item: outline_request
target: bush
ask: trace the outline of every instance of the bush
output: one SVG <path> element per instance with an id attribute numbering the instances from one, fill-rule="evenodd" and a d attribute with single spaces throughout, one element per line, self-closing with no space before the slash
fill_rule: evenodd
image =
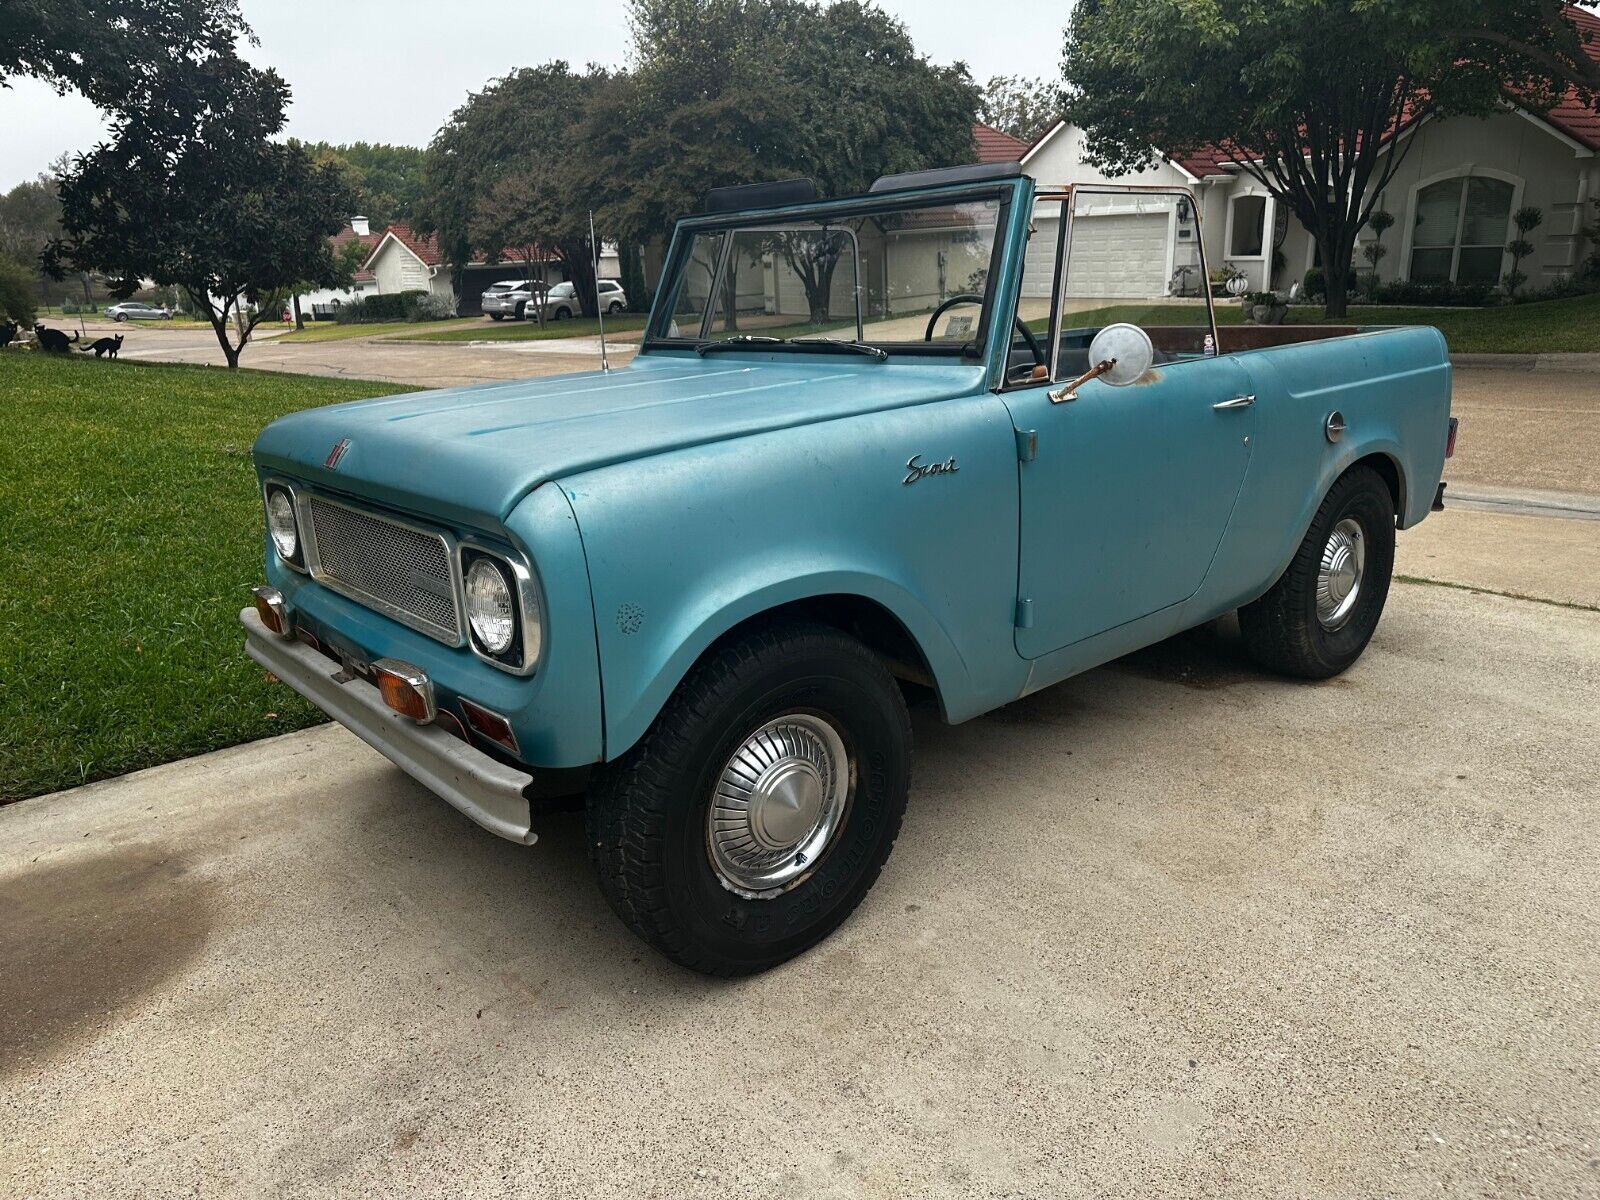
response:
<path id="1" fill-rule="evenodd" d="M 1393 281 L 1379 285 L 1372 291 L 1372 302 L 1379 304 L 1452 307 L 1481 307 L 1490 303 L 1494 288 L 1487 284 L 1429 283 Z"/>
<path id="2" fill-rule="evenodd" d="M 338 324 L 354 324 L 414 320 L 413 314 L 423 299 L 430 296 L 430 292 L 419 290 L 373 295 L 348 302 L 340 307 L 335 319 Z"/>
<path id="3" fill-rule="evenodd" d="M 457 315 L 455 303 L 448 297 L 431 293 L 426 293 L 419 297 L 407 319 L 411 321 L 431 321 L 452 318 Z"/>
<path id="4" fill-rule="evenodd" d="M 1326 294 L 1326 279 L 1324 271 L 1320 268 L 1311 268 L 1306 272 L 1303 282 L 1303 299 L 1324 298 Z"/>
<path id="5" fill-rule="evenodd" d="M 36 282 L 33 272 L 23 265 L 9 258 L 0 257 L 0 319 L 13 320 L 25 328 L 31 328 L 36 318 Z"/>

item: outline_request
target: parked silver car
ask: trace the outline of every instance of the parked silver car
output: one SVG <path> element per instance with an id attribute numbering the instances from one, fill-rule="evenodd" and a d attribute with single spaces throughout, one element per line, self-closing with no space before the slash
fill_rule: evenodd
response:
<path id="1" fill-rule="evenodd" d="M 582 310 L 575 284 L 571 282 L 564 282 L 551 287 L 545 305 L 545 319 L 550 320 L 562 320 L 582 315 Z M 606 314 L 618 314 L 626 309 L 628 301 L 622 285 L 616 280 L 600 279 L 597 288 L 601 307 Z"/>
<path id="2" fill-rule="evenodd" d="M 540 285 L 535 281 L 523 279 L 494 282 L 481 296 L 481 307 L 484 314 L 497 321 L 509 316 L 518 320 L 524 316 L 526 307 Z"/>
<path id="3" fill-rule="evenodd" d="M 173 311 L 164 307 L 157 307 L 143 302 L 129 301 L 109 306 L 104 310 L 104 315 L 119 322 L 125 322 L 131 320 L 171 320 Z"/>

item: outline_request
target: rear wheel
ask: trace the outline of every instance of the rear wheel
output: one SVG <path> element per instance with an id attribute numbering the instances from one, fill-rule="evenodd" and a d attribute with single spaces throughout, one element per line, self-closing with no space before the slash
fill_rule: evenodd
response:
<path id="1" fill-rule="evenodd" d="M 504 314 L 498 313 L 490 313 L 489 315 L 491 319 L 497 322 L 503 320 Z"/>
<path id="2" fill-rule="evenodd" d="M 647 942 L 681 965 L 709 974 L 733 976 L 764 971 L 808 949 L 844 921 L 876 880 L 898 833 L 909 783 L 910 727 L 900 689 L 875 655 L 859 643 L 824 625 L 791 625 L 750 635 L 715 652 L 689 675 L 641 742 L 592 781 L 587 808 L 589 839 L 603 894 L 622 920 Z"/>
<path id="3" fill-rule="evenodd" d="M 611 315 L 620 314 L 623 310 L 623 303 L 614 301 L 608 307 L 607 312 Z"/>
<path id="4" fill-rule="evenodd" d="M 1342 476 L 1328 493 L 1286 572 L 1263 597 L 1240 610 L 1240 625 L 1246 647 L 1259 664 L 1283 673 L 1313 679 L 1328 678 L 1345 670 L 1360 657 L 1376 629 L 1384 607 L 1392 575 L 1395 541 L 1395 503 L 1386 483 L 1370 468 L 1357 466 Z"/>

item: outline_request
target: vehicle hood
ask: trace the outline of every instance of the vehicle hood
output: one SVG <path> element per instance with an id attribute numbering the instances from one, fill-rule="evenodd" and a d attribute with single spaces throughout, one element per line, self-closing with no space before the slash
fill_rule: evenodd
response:
<path id="1" fill-rule="evenodd" d="M 982 366 L 930 360 L 878 362 L 862 357 L 732 353 L 707 357 L 659 353 L 641 356 L 626 368 L 423 392 L 314 409 L 286 416 L 265 428 L 253 448 L 257 468 L 469 525 L 501 522 L 529 492 L 543 483 L 615 463 L 640 459 L 687 447 L 973 393 L 986 385 Z M 334 446 L 349 441 L 333 468 L 327 465 Z"/>

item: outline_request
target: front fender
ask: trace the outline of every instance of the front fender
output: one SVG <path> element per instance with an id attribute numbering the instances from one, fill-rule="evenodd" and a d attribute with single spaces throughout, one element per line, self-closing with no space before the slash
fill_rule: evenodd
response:
<path id="1" fill-rule="evenodd" d="M 930 671 L 947 719 L 961 721 L 1016 696 L 1027 673 L 1011 642 L 1017 570 L 1017 466 L 1014 434 L 1003 406 L 986 393 L 716 443 L 599 469 L 565 483 L 585 547 L 593 588 L 605 714 L 605 757 L 612 760 L 638 741 L 695 662 L 727 631 L 773 608 L 821 596 L 860 596 L 890 613 L 915 641 Z M 905 485 L 906 461 L 915 453 L 928 462 L 955 459 L 960 469 Z"/>

